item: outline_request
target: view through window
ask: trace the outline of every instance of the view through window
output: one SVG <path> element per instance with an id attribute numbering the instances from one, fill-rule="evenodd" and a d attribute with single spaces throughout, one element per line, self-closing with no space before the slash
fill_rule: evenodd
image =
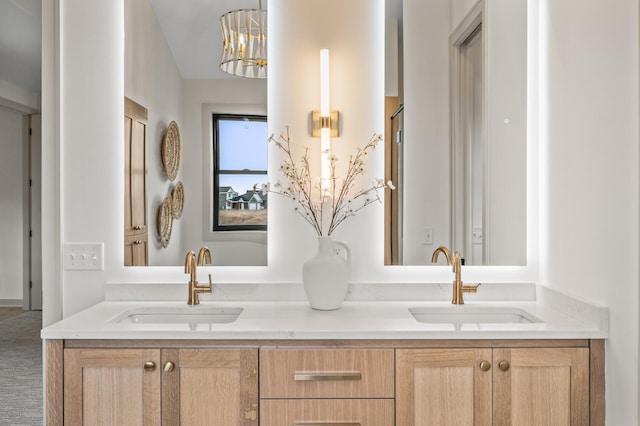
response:
<path id="1" fill-rule="evenodd" d="M 213 142 L 214 164 L 213 230 L 267 230 L 267 221 L 268 194 L 262 190 L 267 183 L 267 116 L 228 115 L 213 114 L 214 133 Z"/>

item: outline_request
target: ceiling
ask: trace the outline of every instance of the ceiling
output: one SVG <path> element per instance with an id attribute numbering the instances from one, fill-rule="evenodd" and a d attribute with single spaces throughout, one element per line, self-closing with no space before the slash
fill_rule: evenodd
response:
<path id="1" fill-rule="evenodd" d="M 41 0 L 0 0 L 0 79 L 33 92 L 39 93 L 41 86 Z"/>

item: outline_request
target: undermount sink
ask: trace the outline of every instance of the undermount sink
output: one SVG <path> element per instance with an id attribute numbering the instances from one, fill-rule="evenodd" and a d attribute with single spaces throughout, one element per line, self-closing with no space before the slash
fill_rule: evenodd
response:
<path id="1" fill-rule="evenodd" d="M 237 320 L 243 309 L 239 307 L 230 307 L 208 306 L 199 305 L 197 306 L 186 306 L 168 306 L 138 307 L 125 311 L 113 318 L 110 322 L 121 323 L 171 324 L 201 324 L 224 323 L 231 323 Z"/>
<path id="2" fill-rule="evenodd" d="M 461 305 L 463 306 L 437 307 L 423 307 L 409 308 L 409 311 L 418 322 L 425 323 L 455 324 L 459 324 L 524 323 L 539 323 L 543 321 L 520 308 L 498 307 L 470 306 Z"/>

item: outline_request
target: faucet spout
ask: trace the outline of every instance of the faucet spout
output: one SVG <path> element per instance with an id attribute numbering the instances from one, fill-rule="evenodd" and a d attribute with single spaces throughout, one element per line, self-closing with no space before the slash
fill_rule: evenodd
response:
<path id="1" fill-rule="evenodd" d="M 188 296 L 187 305 L 199 305 L 199 293 L 211 292 L 212 288 L 211 284 L 207 285 L 199 285 L 197 279 L 197 266 L 202 266 L 205 264 L 211 264 L 211 253 L 207 247 L 202 247 L 197 258 L 193 251 L 188 252 L 185 259 L 185 273 L 190 275 L 190 279 L 188 285 Z"/>
<path id="2" fill-rule="evenodd" d="M 204 246 L 200 250 L 197 257 L 197 265 L 200 266 L 207 265 L 211 265 L 212 260 L 211 255 L 211 253 L 208 247 Z"/>
<path id="3" fill-rule="evenodd" d="M 447 264 L 451 266 L 454 274 L 452 304 L 464 304 L 463 293 L 475 293 L 480 284 L 474 285 L 464 285 L 461 278 L 462 264 L 462 259 L 459 252 L 455 251 L 452 258 L 451 253 L 445 246 L 440 246 L 433 252 L 432 259 L 432 263 L 436 263 L 440 253 L 443 253 L 447 260 Z"/>

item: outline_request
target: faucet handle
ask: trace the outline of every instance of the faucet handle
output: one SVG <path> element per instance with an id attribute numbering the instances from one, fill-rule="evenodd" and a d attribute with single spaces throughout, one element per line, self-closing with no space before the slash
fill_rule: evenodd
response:
<path id="1" fill-rule="evenodd" d="M 477 291 L 477 287 L 481 285 L 481 283 L 477 283 L 479 284 L 466 284 L 462 285 L 462 292 L 467 293 L 476 293 Z"/>

